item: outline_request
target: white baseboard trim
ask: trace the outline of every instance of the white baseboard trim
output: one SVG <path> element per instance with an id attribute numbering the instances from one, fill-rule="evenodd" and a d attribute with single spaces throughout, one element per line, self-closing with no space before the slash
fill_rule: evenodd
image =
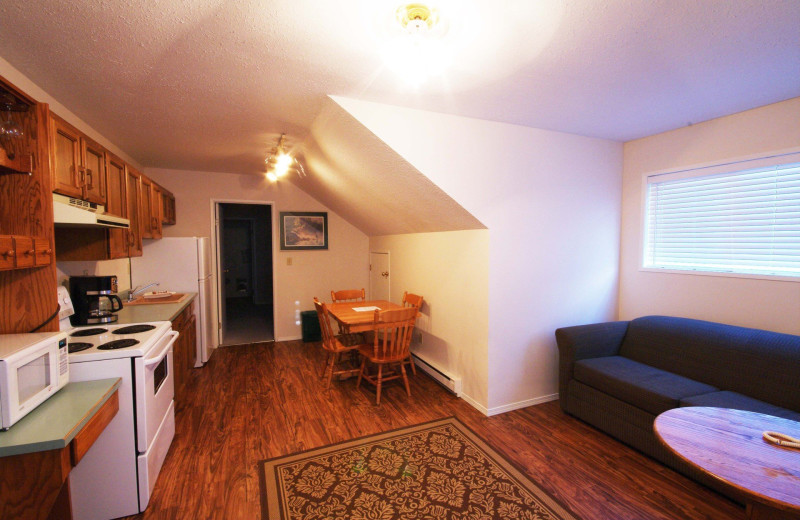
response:
<path id="1" fill-rule="evenodd" d="M 290 341 L 301 340 L 303 336 L 299 335 L 298 336 L 294 336 L 282 337 L 276 339 L 275 341 Z"/>
<path id="2" fill-rule="evenodd" d="M 462 392 L 460 398 L 466 401 L 470 405 L 486 416 L 488 416 L 488 409 L 466 394 Z"/>
<path id="3" fill-rule="evenodd" d="M 558 393 L 548 395 L 508 404 L 491 408 L 488 411 L 485 415 L 492 416 L 523 408 L 559 399 Z"/>

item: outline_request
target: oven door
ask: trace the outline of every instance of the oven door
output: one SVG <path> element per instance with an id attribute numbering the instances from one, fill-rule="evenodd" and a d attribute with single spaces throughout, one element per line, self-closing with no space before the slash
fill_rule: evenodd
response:
<path id="1" fill-rule="evenodd" d="M 172 348 L 179 334 L 177 331 L 169 331 L 159 339 L 157 343 L 150 351 L 147 356 L 134 359 L 136 382 L 135 386 L 136 396 L 137 451 L 144 454 L 149 448 L 172 403 L 174 396 L 174 380 L 172 358 Z"/>

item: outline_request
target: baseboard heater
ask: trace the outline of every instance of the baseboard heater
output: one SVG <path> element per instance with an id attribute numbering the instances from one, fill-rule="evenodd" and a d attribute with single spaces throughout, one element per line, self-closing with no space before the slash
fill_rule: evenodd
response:
<path id="1" fill-rule="evenodd" d="M 412 353 L 412 357 L 415 363 L 420 369 L 424 371 L 440 384 L 451 392 L 460 397 L 462 390 L 462 380 L 436 367 L 416 354 Z"/>

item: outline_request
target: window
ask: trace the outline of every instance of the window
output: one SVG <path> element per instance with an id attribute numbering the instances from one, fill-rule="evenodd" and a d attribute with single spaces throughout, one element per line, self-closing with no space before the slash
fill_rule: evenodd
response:
<path id="1" fill-rule="evenodd" d="M 707 169 L 648 176 L 643 268 L 800 277 L 800 162 L 773 164 L 781 158 L 772 158 L 773 165 L 765 166 L 761 160 L 756 168 L 740 169 L 744 164 L 716 168 L 710 175 Z M 789 157 L 796 162 L 797 154 L 782 157 L 784 162 Z M 730 171 L 717 173 L 722 168 Z"/>

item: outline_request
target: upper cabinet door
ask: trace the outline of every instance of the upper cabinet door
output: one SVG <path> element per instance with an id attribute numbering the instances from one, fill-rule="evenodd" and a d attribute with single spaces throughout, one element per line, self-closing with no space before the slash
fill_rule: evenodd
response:
<path id="1" fill-rule="evenodd" d="M 128 232 L 128 252 L 131 257 L 138 256 L 142 256 L 141 214 L 140 212 L 141 200 L 140 196 L 141 188 L 140 182 L 141 178 L 140 174 L 131 168 L 126 168 L 126 195 L 128 211 L 127 217 L 131 223 Z"/>
<path id="2" fill-rule="evenodd" d="M 80 134 L 72 127 L 56 116 L 51 114 L 50 123 L 51 143 L 51 172 L 53 191 L 68 196 L 79 198 L 84 194 L 80 180 Z"/>
<path id="3" fill-rule="evenodd" d="M 170 192 L 162 191 L 161 195 L 162 199 L 162 225 L 176 225 L 175 198 Z"/>
<path id="4" fill-rule="evenodd" d="M 125 163 L 107 151 L 106 155 L 107 189 L 107 212 L 120 217 L 127 218 L 128 208 L 126 197 L 126 168 Z M 109 259 L 129 257 L 129 231 L 121 229 L 108 229 L 108 244 Z"/>
<path id="5" fill-rule="evenodd" d="M 152 182 L 152 190 L 151 194 L 152 200 L 152 207 L 151 211 L 152 215 L 151 220 L 151 228 L 152 238 L 158 239 L 162 238 L 162 200 L 161 202 L 162 192 L 159 186 Z"/>
<path id="6" fill-rule="evenodd" d="M 152 220 L 153 216 L 152 193 L 152 181 L 143 175 L 140 178 L 141 187 L 140 191 L 141 201 L 140 205 L 141 209 L 141 222 L 142 238 L 153 238 L 153 229 Z"/>
<path id="7" fill-rule="evenodd" d="M 83 179 L 84 197 L 88 201 L 103 205 L 107 204 L 106 173 L 105 152 L 104 148 L 97 143 L 84 136 L 81 139 L 81 175 Z"/>

